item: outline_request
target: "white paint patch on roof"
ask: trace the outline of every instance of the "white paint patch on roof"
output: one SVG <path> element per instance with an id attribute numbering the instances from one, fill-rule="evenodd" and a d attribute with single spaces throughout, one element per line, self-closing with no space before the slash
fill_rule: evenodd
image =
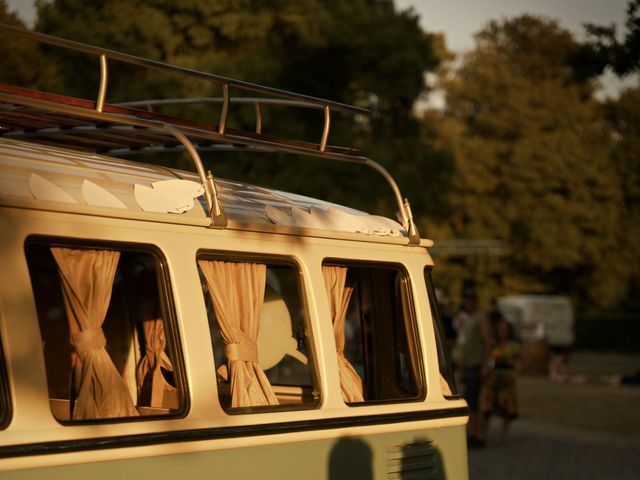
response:
<path id="1" fill-rule="evenodd" d="M 64 190 L 52 182 L 33 172 L 29 178 L 29 188 L 33 196 L 37 199 L 49 202 L 57 202 L 74 204 L 78 203 L 75 199 Z"/>
<path id="2" fill-rule="evenodd" d="M 105 189 L 88 180 L 84 179 L 82 186 L 82 194 L 85 201 L 88 205 L 112 208 L 127 209 L 127 206 L 116 196 Z"/>
<path id="3" fill-rule="evenodd" d="M 153 182 L 150 187 L 139 184 L 134 185 L 134 194 L 137 204 L 145 211 L 151 212 L 180 214 L 191 210 L 194 206 L 194 199 L 204 194 L 204 188 L 202 184 L 189 180 L 173 179 Z"/>

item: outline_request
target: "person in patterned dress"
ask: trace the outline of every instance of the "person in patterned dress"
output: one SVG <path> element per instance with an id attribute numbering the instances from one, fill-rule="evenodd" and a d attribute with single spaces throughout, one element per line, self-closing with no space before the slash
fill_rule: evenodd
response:
<path id="1" fill-rule="evenodd" d="M 515 368 L 520 355 L 520 346 L 514 341 L 513 328 L 509 322 L 502 320 L 496 326 L 497 341 L 490 353 L 490 364 L 491 368 L 484 380 L 481 395 L 481 411 L 486 420 L 485 429 L 489 426 L 490 418 L 494 415 L 502 417 L 503 421 L 498 442 L 504 444 L 511 421 L 518 417 Z"/>

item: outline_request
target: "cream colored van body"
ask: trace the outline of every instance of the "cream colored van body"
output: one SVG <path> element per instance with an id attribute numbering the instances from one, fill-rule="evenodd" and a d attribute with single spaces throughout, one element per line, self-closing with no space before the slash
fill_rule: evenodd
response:
<path id="1" fill-rule="evenodd" d="M 468 479 L 466 437 L 467 407 L 456 391 L 447 361 L 431 281 L 430 241 L 420 240 L 407 202 L 386 170 L 352 149 L 327 145 L 332 111 L 362 114 L 364 109 L 249 84 L 1 25 L 0 31 L 99 56 L 102 77 L 96 103 L 0 84 L 0 478 L 8 478 L 420 478 Z M 397 200 L 401 223 L 320 200 L 219 179 L 206 172 L 197 152 L 201 145 L 303 154 L 373 167 L 387 179 Z M 219 125 L 210 125 L 106 103 L 108 59 L 223 84 L 222 114 Z M 268 100 L 230 98 L 229 86 L 277 97 L 283 105 L 320 109 L 326 118 L 319 144 L 263 136 L 259 106 Z M 118 159 L 136 148 L 171 149 L 182 146 L 194 161 L 197 174 Z M 255 133 L 227 129 L 228 108 L 239 102 L 255 103 L 258 116 Z"/>
<path id="2" fill-rule="evenodd" d="M 3 274 L 0 278 L 1 332 L 11 406 L 10 422 L 0 434 L 0 466 L 3 478 L 69 478 L 86 474 L 102 479 L 123 474 L 170 478 L 180 475 L 194 476 L 209 472 L 241 478 L 328 477 L 334 468 L 345 468 L 340 449 L 354 453 L 353 466 L 358 471 L 370 469 L 374 478 L 384 478 L 402 467 L 402 458 L 416 458 L 416 468 L 437 472 L 440 478 L 467 478 L 464 400 L 446 399 L 440 383 L 433 325 L 424 280 L 424 268 L 433 265 L 425 246 L 408 247 L 404 238 L 304 230 L 293 227 L 278 227 L 255 215 L 255 223 L 234 221 L 234 205 L 224 202 L 231 224 L 224 230 L 206 228 L 206 216 L 200 205 L 185 215 L 150 213 L 134 208 L 131 185 L 179 177 L 190 178 L 190 174 L 9 140 L 0 140 L 1 196 L 0 221 Z M 24 252 L 27 239 L 37 237 L 151 245 L 159 250 L 167 265 L 188 386 L 189 407 L 183 418 L 154 419 L 83 425 L 62 424 L 52 416 L 33 294 Z M 213 356 L 196 259 L 201 250 L 289 257 L 299 266 L 309 314 L 321 400 L 316 407 L 306 410 L 229 415 L 219 406 Z M 401 264 L 410 278 L 426 385 L 426 397 L 418 401 L 348 407 L 341 397 L 330 314 L 321 269 L 324 260 L 330 258 Z M 80 192 L 84 179 L 102 185 L 132 208 L 120 209 L 85 205 Z M 63 187 L 78 204 L 37 200 L 30 191 L 29 180 L 34 173 Z M 251 187 L 234 184 L 235 192 L 251 191 Z M 255 200 L 256 213 L 266 205 Z M 271 192 L 272 199 L 286 194 Z"/>

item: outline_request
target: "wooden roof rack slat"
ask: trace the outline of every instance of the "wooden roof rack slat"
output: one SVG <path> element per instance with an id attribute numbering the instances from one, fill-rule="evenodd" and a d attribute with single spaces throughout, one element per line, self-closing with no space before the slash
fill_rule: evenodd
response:
<path id="1" fill-rule="evenodd" d="M 208 132 L 216 134 L 215 140 L 229 143 L 233 139 L 244 139 L 244 143 L 253 143 L 257 141 L 265 145 L 270 144 L 274 150 L 280 145 L 303 149 L 303 151 L 320 151 L 320 145 L 308 142 L 273 136 L 235 129 L 227 128 L 225 134 L 220 134 L 218 126 L 212 124 L 170 116 L 144 110 L 131 108 L 122 104 L 104 104 L 102 112 L 96 112 L 96 102 L 89 100 L 33 90 L 4 84 L 0 84 L 0 97 L 5 98 L 4 102 L 16 105 L 12 110 L 0 110 L 0 125 L 5 123 L 5 117 L 10 117 L 13 112 L 20 113 L 19 105 L 27 107 L 25 111 L 34 119 L 41 118 L 46 121 L 52 112 L 57 112 L 62 128 L 69 128 L 78 123 L 78 115 L 84 116 L 83 125 L 97 125 L 102 117 L 104 125 L 118 125 L 124 117 L 131 119 L 149 120 L 192 129 L 193 138 L 204 140 L 212 140 Z M 351 148 L 331 146 L 326 146 L 325 152 L 349 156 L 360 156 L 360 151 Z M 104 114 L 118 114 L 118 120 L 110 120 L 93 113 Z M 142 128 L 146 125 L 137 124 Z"/>

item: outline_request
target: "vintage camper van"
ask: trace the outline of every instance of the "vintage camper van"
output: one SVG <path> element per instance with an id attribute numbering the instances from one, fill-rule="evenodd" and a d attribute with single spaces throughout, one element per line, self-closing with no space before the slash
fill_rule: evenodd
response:
<path id="1" fill-rule="evenodd" d="M 375 478 L 467 479 L 466 437 L 467 407 L 457 392 L 444 347 L 431 276 L 430 241 L 419 238 L 409 207 L 388 172 L 353 149 L 328 145 L 332 112 L 365 114 L 360 108 L 229 79 L 2 25 L 1 35 L 16 35 L 95 56 L 102 75 L 95 99 L 87 100 L 0 84 L 0 478 L 68 479 L 73 478 Z M 320 200 L 214 177 L 201 161 L 199 152 L 219 148 L 257 151 L 256 156 L 285 151 L 376 168 L 389 182 L 389 199 L 398 203 L 400 222 Z M 116 106 L 108 102 L 108 65 L 117 61 L 221 84 L 221 115 L 216 125 L 157 113 L 158 101 Z M 326 120 L 317 144 L 263 134 L 260 107 L 268 102 L 316 110 Z M 193 173 L 126 160 L 132 151 L 182 149 L 194 161 Z M 228 111 L 243 102 L 256 104 L 256 129 L 250 132 L 227 126 Z M 260 94 L 261 98 L 233 97 L 230 92 Z"/>

